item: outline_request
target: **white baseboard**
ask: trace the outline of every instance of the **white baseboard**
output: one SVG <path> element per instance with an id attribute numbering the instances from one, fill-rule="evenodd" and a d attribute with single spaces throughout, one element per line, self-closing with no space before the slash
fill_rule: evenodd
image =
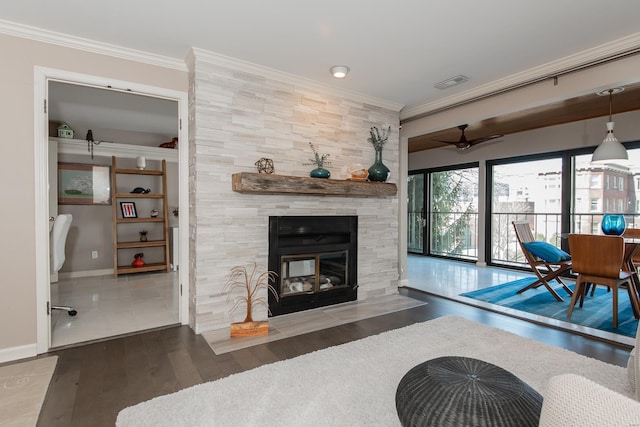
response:
<path id="1" fill-rule="evenodd" d="M 0 349 L 0 363 L 8 362 L 31 357 L 35 357 L 37 354 L 37 343 L 3 349 Z"/>
<path id="2" fill-rule="evenodd" d="M 110 269 L 94 270 L 82 271 L 78 271 L 59 273 L 59 279 L 68 279 L 86 277 L 90 277 L 108 275 L 113 275 L 114 273 L 113 267 Z"/>

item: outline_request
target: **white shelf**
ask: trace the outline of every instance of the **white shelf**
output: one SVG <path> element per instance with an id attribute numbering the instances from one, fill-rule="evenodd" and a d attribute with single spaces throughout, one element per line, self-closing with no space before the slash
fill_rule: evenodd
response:
<path id="1" fill-rule="evenodd" d="M 99 145 L 94 145 L 94 156 L 99 156 L 110 157 L 115 156 L 119 158 L 131 158 L 135 159 L 138 156 L 143 156 L 148 160 L 163 160 L 176 163 L 178 162 L 178 149 L 172 149 L 111 142 L 102 141 Z M 74 154 L 85 155 L 89 154 L 86 140 L 68 139 L 64 138 L 50 137 L 50 141 L 58 141 L 58 152 L 62 154 Z"/>

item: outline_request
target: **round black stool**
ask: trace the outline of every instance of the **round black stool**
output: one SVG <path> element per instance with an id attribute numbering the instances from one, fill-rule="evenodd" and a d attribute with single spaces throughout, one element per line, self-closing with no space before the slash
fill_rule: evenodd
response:
<path id="1" fill-rule="evenodd" d="M 450 426 L 454 427 L 467 426 L 489 426 L 493 427 L 506 426 L 538 426 L 543 397 L 528 385 L 509 372 L 495 365 L 475 359 L 463 357 L 440 357 L 420 364 L 411 369 L 400 381 L 396 394 L 396 406 L 399 418 L 403 426 Z"/>

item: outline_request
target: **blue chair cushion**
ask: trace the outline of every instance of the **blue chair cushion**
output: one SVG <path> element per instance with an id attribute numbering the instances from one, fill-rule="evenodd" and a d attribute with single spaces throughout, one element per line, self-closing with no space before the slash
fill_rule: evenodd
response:
<path id="1" fill-rule="evenodd" d="M 548 262 L 555 263 L 571 260 L 571 255 L 553 245 L 549 243 L 542 241 L 534 241 L 530 242 L 524 243 L 524 245 L 529 252 L 541 259 Z"/>

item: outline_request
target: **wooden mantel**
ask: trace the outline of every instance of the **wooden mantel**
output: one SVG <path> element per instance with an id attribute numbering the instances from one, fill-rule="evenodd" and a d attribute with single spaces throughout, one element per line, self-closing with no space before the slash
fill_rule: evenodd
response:
<path id="1" fill-rule="evenodd" d="M 390 183 L 368 182 L 289 176 L 241 172 L 232 175 L 232 189 L 237 192 L 259 194 L 291 194 L 324 195 L 360 197 L 381 197 L 394 196 L 397 192 L 397 184 Z"/>

